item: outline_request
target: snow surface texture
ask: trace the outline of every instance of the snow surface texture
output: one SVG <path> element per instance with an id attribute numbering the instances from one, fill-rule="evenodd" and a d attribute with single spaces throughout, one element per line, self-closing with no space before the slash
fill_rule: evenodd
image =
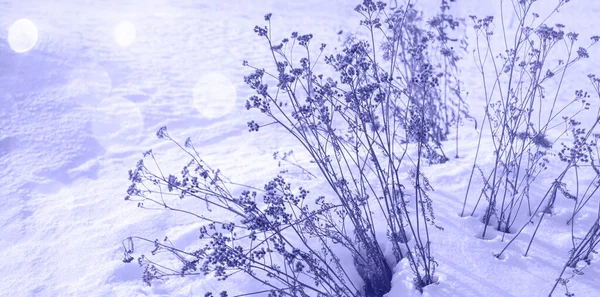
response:
<path id="1" fill-rule="evenodd" d="M 336 46 L 338 30 L 351 31 L 358 29 L 358 17 L 352 10 L 355 1 L 329 0 L 278 1 L 274 0 L 256 1 L 229 0 L 217 1 L 65 1 L 0 1 L 0 272 L 0 296 L 202 296 L 207 291 L 239 293 L 257 290 L 252 282 L 237 277 L 234 282 L 216 282 L 210 278 L 174 278 L 148 288 L 141 282 L 141 270 L 136 264 L 122 264 L 121 240 L 133 234 L 155 239 L 168 235 L 175 244 L 185 245 L 194 242 L 199 227 L 188 218 L 138 209 L 135 204 L 122 201 L 128 184 L 127 173 L 146 149 L 154 148 L 166 171 L 177 172 L 183 164 L 180 151 L 153 136 L 160 126 L 167 125 L 171 136 L 182 141 L 189 135 L 199 148 L 204 160 L 237 182 L 260 186 L 279 171 L 271 153 L 296 148 L 294 141 L 276 129 L 265 129 L 249 136 L 245 122 L 258 115 L 244 111 L 244 99 L 251 93 L 241 78 L 249 71 L 240 64 L 245 59 L 256 65 L 268 65 L 269 52 L 252 30 L 266 12 L 273 12 L 274 31 L 282 36 L 294 31 L 316 34 L 314 40 Z M 477 238 L 482 225 L 474 217 L 458 217 L 474 155 L 477 132 L 466 126 L 460 137 L 460 159 L 426 169 L 426 174 L 436 190 L 432 195 L 438 224 L 446 230 L 433 232 L 433 252 L 439 264 L 439 284 L 425 288 L 424 296 L 547 296 L 566 258 L 571 236 L 564 224 L 569 215 L 560 212 L 546 222 L 528 257 L 521 256 L 524 243 L 510 249 L 501 261 L 491 256 L 503 246 L 498 233 L 486 240 Z M 551 23 L 562 22 L 585 38 L 598 33 L 600 2 L 593 0 L 569 3 Z M 576 296 L 600 296 L 600 263 L 596 262 L 569 284 Z M 480 82 L 471 61 L 465 61 L 462 76 L 470 94 L 468 100 L 474 117 L 482 118 L 482 100 L 477 101 Z M 458 0 L 457 15 L 500 15 L 496 0 Z M 591 50 L 592 58 L 579 66 L 565 83 L 570 94 L 587 75 L 599 69 L 598 50 Z M 399 263 L 389 297 L 420 295 L 410 288 L 407 262 Z M 437 9 L 438 1 L 420 1 L 424 8 Z M 510 29 L 515 17 L 506 16 L 506 24 Z M 299 162 L 309 162 L 299 154 Z M 452 145 L 446 150 L 453 157 Z"/>

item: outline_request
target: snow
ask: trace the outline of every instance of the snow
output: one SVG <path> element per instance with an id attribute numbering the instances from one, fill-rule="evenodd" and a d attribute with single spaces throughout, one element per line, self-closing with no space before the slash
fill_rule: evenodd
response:
<path id="1" fill-rule="evenodd" d="M 352 32 L 359 28 L 353 1 L 338 0 L 274 1 L 169 1 L 165 0 L 135 1 L 10 0 L 0 2 L 0 273 L 0 296 L 202 296 L 207 291 L 230 290 L 230 297 L 259 288 L 249 279 L 239 275 L 223 283 L 208 277 L 172 278 L 148 288 L 141 280 L 142 269 L 134 264 L 124 264 L 121 241 L 132 234 L 154 239 L 168 237 L 175 245 L 194 245 L 200 223 L 191 218 L 162 211 L 143 210 L 123 200 L 128 184 L 127 173 L 147 149 L 153 148 L 165 172 L 179 172 L 186 157 L 179 149 L 155 138 L 157 128 L 168 125 L 170 136 L 182 142 L 189 136 L 195 142 L 204 160 L 238 183 L 261 186 L 281 170 L 272 156 L 274 151 L 286 152 L 293 149 L 297 162 L 310 169 L 309 158 L 289 135 L 274 127 L 248 134 L 246 122 L 261 116 L 245 110 L 243 100 L 253 93 L 242 82 L 249 69 L 240 64 L 245 59 L 256 65 L 269 65 L 269 51 L 253 31 L 254 25 L 262 23 L 264 13 L 273 12 L 274 34 L 284 37 L 293 31 L 315 34 L 315 41 L 328 43 L 328 52 L 338 44 L 338 31 Z M 566 225 L 573 203 L 560 201 L 553 216 L 545 218 L 527 258 L 523 255 L 534 228 L 529 227 L 499 260 L 495 256 L 512 237 L 493 230 L 481 240 L 482 224 L 477 216 L 459 217 L 476 147 L 477 133 L 467 122 L 459 134 L 459 159 L 426 168 L 426 174 L 435 190 L 432 194 L 437 222 L 445 231 L 433 230 L 432 239 L 439 283 L 424 288 L 423 296 L 547 296 L 564 264 L 571 244 L 570 229 Z M 549 23 L 562 22 L 585 39 L 596 34 L 600 2 L 594 0 L 569 2 Z M 461 76 L 470 93 L 467 99 L 477 120 L 483 117 L 482 85 L 473 62 L 468 57 L 463 63 Z M 600 296 L 600 264 L 597 259 L 568 285 L 576 296 Z M 591 59 L 577 65 L 564 83 L 566 95 L 580 88 L 588 88 L 586 75 L 599 69 L 598 48 L 590 50 Z M 405 260 L 395 266 L 392 290 L 387 296 L 420 296 L 412 287 L 410 270 Z M 457 13 L 463 16 L 493 14 L 500 20 L 500 7 L 475 0 L 458 0 Z M 291 179 L 307 185 L 313 193 L 326 186 L 321 180 L 307 179 L 290 165 Z M 581 237 L 595 218 L 594 208 L 589 208 L 576 221 Z M 540 191 L 546 189 L 560 168 L 550 166 Z M 492 162 L 492 149 L 488 147 L 481 153 L 484 164 Z M 430 10 L 437 9 L 438 1 L 424 0 L 419 3 Z M 445 148 L 447 156 L 455 156 L 453 140 Z M 514 17 L 506 17 L 508 28 L 514 28 Z M 598 108 L 598 99 L 593 97 L 592 110 Z M 554 295 L 563 295 L 560 285 Z"/>

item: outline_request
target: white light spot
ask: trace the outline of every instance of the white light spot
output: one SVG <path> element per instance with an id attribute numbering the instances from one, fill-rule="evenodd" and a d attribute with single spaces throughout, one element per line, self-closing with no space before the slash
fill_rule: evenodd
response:
<path id="1" fill-rule="evenodd" d="M 101 65 L 91 64 L 84 67 L 78 68 L 71 71 L 68 78 L 69 82 L 68 87 L 70 97 L 75 103 L 85 106 L 97 106 L 102 99 L 109 97 L 112 87 L 112 81 L 109 75 Z"/>
<path id="2" fill-rule="evenodd" d="M 136 29 L 134 24 L 128 21 L 121 21 L 115 29 L 115 39 L 118 44 L 123 47 L 126 47 L 132 44 L 136 37 Z"/>
<path id="3" fill-rule="evenodd" d="M 7 40 L 12 50 L 18 53 L 23 53 L 28 51 L 32 49 L 36 44 L 38 40 L 38 32 L 37 28 L 33 22 L 27 19 L 20 19 L 16 21 L 9 27 Z"/>
<path id="4" fill-rule="evenodd" d="M 224 116 L 231 112 L 235 106 L 237 97 L 236 88 L 226 76 L 218 73 L 208 73 L 199 80 L 194 87 L 193 92 L 193 99 L 194 105 L 204 117 L 212 119 Z"/>
<path id="5" fill-rule="evenodd" d="M 136 146 L 140 140 L 144 129 L 144 123 L 141 111 L 136 104 L 121 97 L 112 97 L 100 101 L 100 104 L 90 113 L 91 121 L 91 129 L 94 137 L 109 153 L 118 153 L 130 150 Z"/>

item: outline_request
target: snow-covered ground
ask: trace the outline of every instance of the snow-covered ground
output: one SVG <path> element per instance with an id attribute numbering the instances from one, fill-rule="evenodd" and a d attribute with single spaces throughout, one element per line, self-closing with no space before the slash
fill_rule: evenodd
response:
<path id="1" fill-rule="evenodd" d="M 263 41 L 252 32 L 255 24 L 262 24 L 264 13 L 273 12 L 273 31 L 282 37 L 294 31 L 315 34 L 315 41 L 328 43 L 331 51 L 338 41 L 338 30 L 350 32 L 358 28 L 358 17 L 353 10 L 356 1 L 338 0 L 279 1 L 275 0 L 172 1 L 164 0 L 133 1 L 14 0 L 0 2 L 0 275 L 0 296 L 203 296 L 205 291 L 229 290 L 242 293 L 255 284 L 241 278 L 223 283 L 201 278 L 175 278 L 147 288 L 141 281 L 141 270 L 136 264 L 123 264 L 121 240 L 132 235 L 161 239 L 166 235 L 184 245 L 195 239 L 198 225 L 192 219 L 165 212 L 143 210 L 123 200 L 128 185 L 127 174 L 146 149 L 154 149 L 165 171 L 178 172 L 186 160 L 179 149 L 155 138 L 155 131 L 162 126 L 168 126 L 170 135 L 179 141 L 191 136 L 205 160 L 237 182 L 260 186 L 280 171 L 272 157 L 274 151 L 300 150 L 289 136 L 276 129 L 263 129 L 260 133 L 248 134 L 245 122 L 260 115 L 245 111 L 244 101 L 251 93 L 242 80 L 249 69 L 242 67 L 242 59 L 257 65 L 268 65 L 268 52 Z M 440 284 L 425 288 L 425 296 L 546 296 L 566 260 L 570 242 L 570 231 L 565 225 L 569 211 L 560 210 L 545 222 L 528 257 L 522 256 L 526 240 L 513 246 L 502 260 L 492 257 L 503 245 L 500 234 L 494 234 L 488 241 L 478 238 L 482 224 L 475 217 L 458 217 L 474 156 L 477 133 L 467 124 L 461 132 L 460 158 L 425 170 L 436 191 L 432 194 L 438 224 L 446 229 L 432 234 L 434 256 L 439 263 Z M 599 33 L 600 2 L 579 0 L 569 4 L 551 22 L 563 23 L 586 39 Z M 600 296 L 600 263 L 596 259 L 584 274 L 573 279 L 568 286 L 578 296 Z M 589 51 L 592 58 L 577 66 L 565 83 L 567 94 L 578 88 L 588 88 L 586 75 L 600 69 L 598 48 Z M 468 100 L 475 118 L 482 118 L 481 83 L 471 62 L 465 61 L 462 75 L 470 93 Z M 11 25 L 24 17 L 37 27 L 37 40 L 32 49 L 11 43 Z M 501 15 L 496 0 L 458 0 L 458 15 Z M 406 295 L 403 270 L 400 263 L 390 297 Z M 428 0 L 420 3 L 424 8 L 437 9 L 438 1 Z M 510 29 L 515 19 L 506 15 L 506 25 Z M 598 107 L 599 98 L 592 98 L 592 111 Z M 522 237 L 528 239 L 532 231 L 528 229 Z M 453 155 L 451 144 L 448 154 Z"/>

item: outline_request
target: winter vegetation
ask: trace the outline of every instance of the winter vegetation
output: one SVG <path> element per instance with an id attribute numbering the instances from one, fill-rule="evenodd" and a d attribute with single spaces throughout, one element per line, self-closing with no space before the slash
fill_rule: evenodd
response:
<path id="1" fill-rule="evenodd" d="M 5 42 L 0 45 L 0 87 L 0 135 L 0 173 L 3 182 L 1 263 L 7 279 L 0 287 L 0 296 L 19 296 L 390 297 L 403 296 L 600 296 L 600 148 L 600 80 L 596 26 L 582 25 L 584 18 L 600 13 L 600 4 L 594 1 L 540 0 L 477 0 L 327 1 L 258 1 L 167 5 L 158 0 L 129 7 L 89 3 L 91 13 L 75 27 L 72 19 L 44 21 L 41 10 L 14 5 L 14 11 L 39 18 L 8 20 Z M 105 46 L 91 36 L 103 36 L 101 14 L 116 22 L 113 45 Z M 147 13 L 118 14 L 145 6 Z M 27 74 L 39 85 L 23 79 Z"/>
<path id="2" fill-rule="evenodd" d="M 245 60 L 242 65 L 252 70 L 243 80 L 255 93 L 246 100 L 246 109 L 259 111 L 261 115 L 247 123 L 251 133 L 277 127 L 281 133 L 288 133 L 308 157 L 309 163 L 289 162 L 301 171 L 297 175 L 323 180 L 323 186 L 313 189 L 308 181 L 294 188 L 286 170 L 262 185 L 241 185 L 227 178 L 226 174 L 204 162 L 190 137 L 182 144 L 170 136 L 164 126 L 157 133 L 158 138 L 169 141 L 189 155 L 179 175 L 164 172 L 151 149 L 129 174 L 131 184 L 124 199 L 137 202 L 140 208 L 161 208 L 205 222 L 193 247 L 177 247 L 168 240 L 128 237 L 124 242 L 125 262 L 132 262 L 141 249 L 136 245 L 146 243 L 154 246 L 149 255 L 143 254 L 135 261 L 145 268 L 142 280 L 149 285 L 166 277 L 212 275 L 219 282 L 239 274 L 257 281 L 256 289 L 233 296 L 363 296 L 368 297 L 401 296 L 402 288 L 392 295 L 394 272 L 410 275 L 407 289 L 422 293 L 426 288 L 443 284 L 436 272 L 441 263 L 435 255 L 445 247 L 436 244 L 436 234 L 445 227 L 436 220 L 435 188 L 445 186 L 428 180 L 425 167 L 433 168 L 460 159 L 460 130 L 476 129 L 476 144 L 460 216 L 478 218 L 478 240 L 498 240 L 504 247 L 498 251 L 491 249 L 486 254 L 502 260 L 519 244 L 526 244 L 522 256 L 527 257 L 544 220 L 562 220 L 556 213 L 568 213 L 562 227 L 572 235 L 570 252 L 560 256 L 565 264 L 548 285 L 548 294 L 574 296 L 567 283 L 595 261 L 600 238 L 600 169 L 597 141 L 600 106 L 591 102 L 600 99 L 600 80 L 592 73 L 585 87 L 595 91 L 578 90 L 566 96 L 563 85 L 573 66 L 590 58 L 588 51 L 600 38 L 594 35 L 584 39 L 561 24 L 549 24 L 548 19 L 570 1 L 558 1 L 547 15 L 536 14 L 536 1 L 507 1 L 501 7 L 516 16 L 512 29 L 490 16 L 462 19 L 452 16 L 452 1 L 442 0 L 437 13 L 426 18 L 412 1 L 389 9 L 385 2 L 366 0 L 354 8 L 361 18 L 359 31 L 346 34 L 335 54 L 323 54 L 327 45 L 312 34 L 294 32 L 280 40 L 276 36 L 276 17 L 269 13 L 253 30 L 270 50 L 271 65 L 256 65 Z M 475 118 L 466 99 L 469 90 L 460 79 L 459 60 L 473 57 L 482 88 L 483 116 Z M 472 30 L 476 39 L 466 41 L 466 30 Z M 454 156 L 449 157 L 444 148 L 454 146 Z M 581 216 L 597 218 L 582 223 Z M 485 160 L 479 155 L 482 151 L 488 152 Z M 219 296 L 230 296 L 226 289 Z"/>

